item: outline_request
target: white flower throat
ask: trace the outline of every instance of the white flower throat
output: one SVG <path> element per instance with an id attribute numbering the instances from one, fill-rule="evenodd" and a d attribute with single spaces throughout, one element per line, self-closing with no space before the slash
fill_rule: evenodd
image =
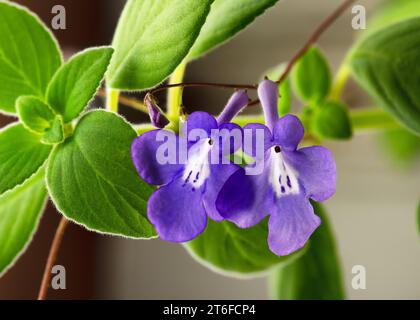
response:
<path id="1" fill-rule="evenodd" d="M 295 194 L 299 194 L 299 185 L 296 172 L 292 168 L 288 166 L 283 157 L 281 151 L 280 147 L 275 147 L 271 149 L 271 158 L 269 179 L 277 198 L 288 195 Z"/>
<path id="2" fill-rule="evenodd" d="M 212 147 L 212 140 L 208 139 L 204 139 L 203 141 L 200 141 L 192 146 L 188 152 L 188 157 L 187 161 L 182 178 L 184 182 L 184 186 L 188 185 L 192 186 L 192 191 L 201 187 L 209 176 L 210 172 L 209 153 Z"/>

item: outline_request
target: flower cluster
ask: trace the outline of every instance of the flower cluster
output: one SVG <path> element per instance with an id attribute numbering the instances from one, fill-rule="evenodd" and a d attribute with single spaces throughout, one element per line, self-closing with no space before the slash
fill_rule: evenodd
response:
<path id="1" fill-rule="evenodd" d="M 239 228 L 248 228 L 257 224 L 269 215 L 269 232 L 268 241 L 270 249 L 279 256 L 287 255 L 303 247 L 310 236 L 320 224 L 320 219 L 314 212 L 309 200 L 324 201 L 335 193 L 336 168 L 332 154 L 328 149 L 318 146 L 296 149 L 304 136 L 304 129 L 299 119 L 292 115 L 287 115 L 279 119 L 277 108 L 278 102 L 278 87 L 276 83 L 266 80 L 259 85 L 258 92 L 265 114 L 266 124 L 249 124 L 243 128 L 229 122 L 248 104 L 247 92 L 239 91 L 233 95 L 222 113 L 217 119 L 205 112 L 194 112 L 188 118 L 179 136 L 165 129 L 151 131 L 142 135 L 135 140 L 132 146 L 132 158 L 139 174 L 147 183 L 160 186 L 152 195 L 148 203 L 148 217 L 162 239 L 173 242 L 185 242 L 193 239 L 203 232 L 206 227 L 208 217 L 218 222 L 225 220 L 235 223 Z M 241 148 L 256 161 L 243 168 L 230 160 L 231 156 Z M 244 143 L 246 134 L 251 136 L 251 143 Z M 261 163 L 261 170 L 250 170 Z"/>

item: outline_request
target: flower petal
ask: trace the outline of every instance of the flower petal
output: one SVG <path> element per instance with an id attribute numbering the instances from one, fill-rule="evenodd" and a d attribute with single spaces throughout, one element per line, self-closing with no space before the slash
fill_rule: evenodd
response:
<path id="1" fill-rule="evenodd" d="M 287 115 L 276 121 L 274 126 L 273 131 L 274 142 L 279 145 L 284 149 L 289 150 L 295 150 L 303 138 L 304 136 L 304 128 L 300 120 L 296 116 L 292 115 Z"/>
<path id="2" fill-rule="evenodd" d="M 231 123 L 225 123 L 220 126 L 218 135 L 214 138 L 218 144 L 218 148 L 214 148 L 213 150 L 222 154 L 226 156 L 234 153 L 242 147 L 243 133 L 243 129 L 239 125 Z"/>
<path id="3" fill-rule="evenodd" d="M 207 112 L 197 111 L 188 116 L 185 124 L 183 129 L 184 135 L 188 138 L 191 131 L 199 129 L 203 130 L 210 138 L 212 129 L 218 129 L 218 124 L 215 118 Z"/>
<path id="4" fill-rule="evenodd" d="M 286 161 L 298 174 L 298 178 L 304 186 L 306 193 L 306 195 L 316 201 L 323 201 L 331 197 L 336 192 L 336 165 L 331 151 L 325 147 L 319 146 L 312 146 L 314 147 L 303 148 L 295 152 L 283 152 L 283 155 Z"/>
<path id="5" fill-rule="evenodd" d="M 254 158 L 260 158 L 264 157 L 265 151 L 269 149 L 273 145 L 272 136 L 271 132 L 265 125 L 256 123 L 249 123 L 244 128 L 244 137 L 243 148 L 245 153 Z M 256 149 L 263 147 L 260 151 Z"/>
<path id="6" fill-rule="evenodd" d="M 220 115 L 219 116 L 217 120 L 219 124 L 227 123 L 231 121 L 248 103 L 249 99 L 248 95 L 246 91 L 236 91 L 230 98 L 224 109 Z"/>
<path id="7" fill-rule="evenodd" d="M 222 164 L 217 165 L 212 165 L 210 171 L 211 169 L 211 174 L 206 182 L 206 186 L 205 191 L 203 198 L 206 211 L 207 215 L 215 221 L 221 221 L 225 219 L 219 214 L 219 212 L 216 207 L 216 201 L 219 194 L 222 188 L 230 176 L 237 171 L 240 167 L 231 163 L 226 165 Z"/>
<path id="8" fill-rule="evenodd" d="M 307 198 L 306 198 L 302 194 L 298 195 L 293 195 L 282 197 L 276 201 L 277 212 L 271 214 L 269 221 L 269 230 L 268 243 L 272 252 L 279 256 L 283 256 L 288 255 L 302 248 L 305 244 L 311 235 L 321 223 L 320 218 L 314 214 L 312 206 Z"/>
<path id="9" fill-rule="evenodd" d="M 174 133 L 166 130 L 154 130 L 144 134 L 135 139 L 131 148 L 131 153 L 133 162 L 139 174 L 147 183 L 155 185 L 162 185 L 171 182 L 174 177 L 184 166 L 178 162 L 177 158 L 179 139 Z M 166 159 L 171 163 L 160 164 L 165 161 L 158 161 L 159 156 L 159 150 L 167 150 L 168 154 Z M 162 138 L 166 138 L 164 142 Z"/>
<path id="10" fill-rule="evenodd" d="M 203 232 L 207 224 L 207 218 L 203 204 L 203 195 L 201 190 L 194 190 L 180 178 L 177 178 L 172 182 L 160 188 L 153 193 L 148 202 L 148 218 L 155 227 L 157 232 L 161 239 L 172 242 L 186 242 L 193 239 Z"/>
<path id="11" fill-rule="evenodd" d="M 260 83 L 258 90 L 258 95 L 260 99 L 264 112 L 266 125 L 272 132 L 275 122 L 279 119 L 278 110 L 279 88 L 275 82 L 269 80 L 265 80 Z"/>
<path id="12" fill-rule="evenodd" d="M 216 207 L 222 217 L 234 223 L 241 228 L 248 228 L 257 224 L 266 217 L 273 208 L 274 202 L 273 203 L 274 195 L 273 190 L 269 187 L 267 174 L 268 170 L 265 170 L 262 174 L 253 176 L 245 174 L 245 170 L 241 167 L 229 178 L 221 190 L 216 201 Z"/>

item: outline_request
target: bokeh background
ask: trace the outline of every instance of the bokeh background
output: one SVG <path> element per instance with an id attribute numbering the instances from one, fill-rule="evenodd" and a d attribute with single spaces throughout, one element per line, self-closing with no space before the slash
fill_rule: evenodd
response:
<path id="1" fill-rule="evenodd" d="M 327 143 L 335 153 L 338 169 L 337 194 L 325 204 L 333 225 L 343 266 L 348 299 L 420 299 L 420 243 L 416 228 L 416 210 L 420 193 L 420 161 L 410 166 L 396 165 L 378 145 L 378 134 L 364 133 L 357 135 L 351 142 Z M 60 299 L 269 299 L 267 279 L 239 280 L 225 277 L 212 272 L 194 261 L 182 246 L 163 242 L 159 240 L 135 241 L 96 235 L 74 225 L 67 230 L 57 264 L 65 265 L 67 273 L 67 291 L 50 291 L 49 298 Z M 243 83 L 254 83 L 270 68 L 289 59 L 326 15 L 340 4 L 341 0 L 283 0 L 232 41 L 189 66 L 186 80 Z M 36 11 L 49 26 L 52 18 L 51 8 L 58 3 L 65 6 L 67 13 L 67 30 L 54 31 L 67 55 L 89 46 L 109 44 L 120 12 L 124 4 L 123 0 L 51 0 L 33 1 L 17 1 Z M 8 273 L 0 281 L 0 299 L 32 299 L 36 297 L 48 251 L 60 216 L 50 204 L 41 222 L 41 226 L 28 250 Z M 348 11 L 322 38 L 320 45 L 336 70 L 358 33 L 351 28 L 352 12 Z M 184 101 L 189 111 L 201 108 L 217 113 L 221 110 L 229 92 L 210 89 L 187 89 Z M 364 265 L 367 271 L 367 290 L 354 290 L 351 286 L 353 265 Z M 363 106 L 371 102 L 351 81 L 346 90 L 345 99 L 352 106 Z M 378 0 L 362 0 L 357 3 L 365 6 L 369 17 L 374 14 Z M 146 118 L 122 106 L 125 116 L 138 121 Z M 0 126 L 14 120 L 0 115 Z"/>

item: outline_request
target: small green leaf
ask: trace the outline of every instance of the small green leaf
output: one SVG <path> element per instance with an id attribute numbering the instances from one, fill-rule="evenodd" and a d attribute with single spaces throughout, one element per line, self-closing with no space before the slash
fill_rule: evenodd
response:
<path id="1" fill-rule="evenodd" d="M 352 129 L 347 107 L 341 103 L 332 101 L 329 101 L 318 107 L 313 116 L 311 125 L 312 133 L 319 138 L 324 139 L 337 139 L 344 140 L 352 138 Z"/>
<path id="2" fill-rule="evenodd" d="M 170 75 L 185 57 L 196 39 L 209 12 L 213 0 L 128 0 L 117 28 L 113 43 L 115 50 L 107 77 L 108 85 L 113 88 L 127 90 L 137 90 L 149 88 L 157 85 Z"/>
<path id="3" fill-rule="evenodd" d="M 330 68 L 326 59 L 320 50 L 315 47 L 311 47 L 307 52 L 295 65 L 292 71 L 292 81 L 293 87 L 298 97 L 305 102 L 310 102 L 314 104 L 318 103 L 326 98 L 331 89 L 332 79 Z"/>
<path id="4" fill-rule="evenodd" d="M 62 63 L 62 59 L 60 51 L 54 38 L 48 30 L 36 16 L 24 8 L 10 2 L 0 1 L 0 104 L 0 109 L 8 113 L 15 113 L 15 102 L 18 97 L 24 95 L 32 95 L 43 98 L 48 84 L 53 75 Z"/>
<path id="5" fill-rule="evenodd" d="M 146 207 L 147 201 L 153 190 L 150 186 L 141 180 L 135 169 L 130 156 L 131 144 L 137 135 L 133 128 L 120 117 L 112 113 L 97 110 L 89 113 L 82 117 L 77 126 L 73 135 L 62 144 L 57 146 L 51 156 L 47 171 L 47 182 L 51 197 L 59 210 L 68 218 L 80 224 L 93 231 L 136 238 L 150 238 L 155 236 L 155 231 L 146 218 Z"/>
<path id="6" fill-rule="evenodd" d="M 233 37 L 239 32 L 253 22 L 255 18 L 264 13 L 269 8 L 273 6 L 278 0 L 216 0 L 213 4 L 210 12 L 197 40 L 192 48 L 188 58 L 190 59 L 194 59 L 199 57 Z"/>
<path id="7" fill-rule="evenodd" d="M 248 229 L 240 229 L 233 224 L 226 221 L 218 223 L 209 219 L 206 230 L 196 239 L 186 244 L 188 251 L 201 262 L 222 273 L 233 274 L 244 276 L 253 276 L 257 273 L 264 272 L 280 264 L 294 259 L 301 254 L 304 250 L 298 252 L 289 256 L 283 257 L 279 257 L 272 253 L 269 248 L 267 243 L 268 231 L 267 219 L 256 226 Z"/>
<path id="8" fill-rule="evenodd" d="M 62 115 L 65 123 L 67 123 L 74 119 L 86 108 L 98 89 L 106 71 L 113 53 L 113 49 L 109 47 L 102 47 L 98 48 L 91 48 L 75 55 L 57 71 L 48 87 L 47 98 L 50 105 L 56 112 Z"/>
<path id="9" fill-rule="evenodd" d="M 22 185 L 9 192 L 0 196 L 0 276 L 4 274 L 13 264 L 24 251 L 32 239 L 33 235 L 37 228 L 40 217 L 46 204 L 47 196 L 47 191 L 45 187 L 44 179 L 45 173 L 42 168 L 38 173 L 28 180 Z"/>
<path id="10" fill-rule="evenodd" d="M 420 49 L 420 18 L 415 18 L 392 25 L 371 35 L 359 43 L 353 50 L 350 56 L 350 61 L 353 73 L 356 79 L 366 91 L 370 93 L 378 102 L 382 106 L 408 128 L 420 135 L 420 92 L 419 88 L 420 78 Z"/>
<path id="11" fill-rule="evenodd" d="M 47 159 L 51 151 L 51 146 L 44 145 L 40 141 L 41 136 L 30 132 L 24 128 L 22 124 L 13 124 L 0 131 L 0 195 L 7 191 L 12 189 L 23 183 L 34 174 L 37 172 Z"/>
<path id="12" fill-rule="evenodd" d="M 17 99 L 16 103 L 16 107 L 19 117 L 25 128 L 36 133 L 43 133 L 51 128 L 51 124 L 55 117 L 53 110 L 44 102 L 38 98 L 31 96 L 22 96 Z"/>
<path id="13" fill-rule="evenodd" d="M 44 133 L 41 139 L 41 142 L 45 144 L 50 144 L 52 145 L 61 143 L 65 140 L 64 127 L 63 120 L 61 116 L 56 116 L 54 120 L 53 120 L 51 124 L 51 128 Z"/>
<path id="14" fill-rule="evenodd" d="M 281 116 L 289 113 L 291 108 L 292 102 L 292 94 L 291 87 L 289 79 L 286 78 L 279 86 L 279 93 L 280 97 L 278 103 L 278 107 L 279 115 Z M 277 81 L 280 77 L 284 71 L 286 66 L 285 64 L 282 64 L 268 71 L 266 75 L 269 79 L 273 81 Z"/>
<path id="15" fill-rule="evenodd" d="M 309 243 L 309 247 L 303 255 L 289 264 L 273 272 L 270 281 L 271 290 L 274 298 L 280 300 L 338 300 L 345 299 L 344 283 L 339 258 L 336 247 L 334 236 L 326 214 L 320 204 L 313 203 L 315 211 L 322 220 L 321 226 L 316 230 Z"/>

